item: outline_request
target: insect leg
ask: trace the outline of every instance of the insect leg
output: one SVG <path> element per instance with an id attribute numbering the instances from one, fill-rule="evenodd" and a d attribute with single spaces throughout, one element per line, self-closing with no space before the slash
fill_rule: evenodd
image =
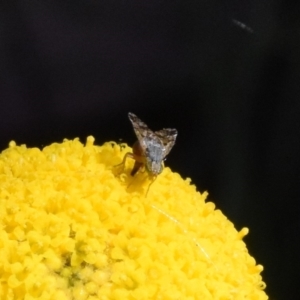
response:
<path id="1" fill-rule="evenodd" d="M 130 174 L 132 175 L 130 176 L 133 176 L 139 171 L 141 167 L 143 167 L 144 164 L 143 163 L 136 160 L 135 159 L 135 163 L 133 169 L 132 169 Z"/>
<path id="2" fill-rule="evenodd" d="M 124 156 L 124 157 L 121 163 L 114 166 L 116 168 L 120 167 L 121 165 L 122 167 L 122 172 L 123 172 L 127 158 L 129 157 L 133 159 L 135 159 L 133 153 L 127 152 Z"/>
<path id="3" fill-rule="evenodd" d="M 147 197 L 150 187 L 154 182 L 156 180 L 157 176 L 153 176 L 152 180 L 148 186 L 145 197 Z"/>

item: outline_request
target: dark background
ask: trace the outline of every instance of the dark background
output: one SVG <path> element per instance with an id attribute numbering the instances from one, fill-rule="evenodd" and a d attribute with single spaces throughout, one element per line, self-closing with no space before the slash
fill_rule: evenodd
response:
<path id="1" fill-rule="evenodd" d="M 13 138 L 18 144 L 41 147 L 64 138 L 80 137 L 83 142 L 88 135 L 95 135 L 97 145 L 112 140 L 133 143 L 135 138 L 126 113 L 134 112 L 154 130 L 174 126 L 179 132 L 177 143 L 168 158 L 167 165 L 185 177 L 191 177 L 200 191 L 209 190 L 210 198 L 240 230 L 244 225 L 250 228 L 250 235 L 245 239 L 250 252 L 265 269 L 262 273 L 270 299 L 296 299 L 299 292 L 300 167 L 300 101 L 300 28 L 299 5 L 286 1 L 237 0 L 215 1 L 157 1 L 118 1 L 110 0 L 60 1 L 10 1 L 0 6 L 0 146 L 3 150 Z"/>

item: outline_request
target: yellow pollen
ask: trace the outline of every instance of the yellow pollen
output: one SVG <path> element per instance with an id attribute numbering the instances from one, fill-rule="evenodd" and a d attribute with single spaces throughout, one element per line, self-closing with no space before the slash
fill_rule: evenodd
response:
<path id="1" fill-rule="evenodd" d="M 117 174 L 113 167 L 121 162 L 125 153 L 133 151 L 127 145 L 108 142 L 101 146 L 94 145 L 95 138 L 88 137 L 85 146 L 77 139 L 52 144 L 42 149 L 17 146 L 13 140 L 0 156 L 0 300 L 58 300 L 152 300 L 197 300 L 266 300 L 265 285 L 260 274 L 263 269 L 249 254 L 243 238 L 248 232 L 247 227 L 238 231 L 233 225 L 212 202 L 206 202 L 207 193 L 199 193 L 189 179 L 184 179 L 166 167 L 156 179 L 145 197 L 151 178 L 147 178 L 147 173 L 138 173 L 133 183 L 130 174 L 134 161 L 129 160 L 122 174 Z"/>

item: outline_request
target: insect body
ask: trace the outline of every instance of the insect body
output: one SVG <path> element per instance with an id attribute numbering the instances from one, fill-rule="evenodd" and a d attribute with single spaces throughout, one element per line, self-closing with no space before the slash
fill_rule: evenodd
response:
<path id="1" fill-rule="evenodd" d="M 156 176 L 162 172 L 163 168 L 162 162 L 171 150 L 175 143 L 177 135 L 177 129 L 163 129 L 159 131 L 154 132 L 149 129 L 146 124 L 141 121 L 137 116 L 132 113 L 128 114 L 130 120 L 132 124 L 138 140 L 133 147 L 133 152 L 134 158 L 138 163 L 142 163 L 150 174 Z"/>
<path id="2" fill-rule="evenodd" d="M 133 113 L 129 113 L 128 116 L 131 122 L 136 135 L 138 139 L 133 146 L 133 153 L 127 153 L 124 157 L 122 164 L 124 165 L 128 156 L 135 160 L 134 166 L 131 172 L 131 175 L 134 176 L 141 168 L 145 168 L 153 179 L 154 179 L 162 172 L 163 168 L 163 161 L 171 150 L 175 143 L 177 135 L 177 129 L 163 129 L 159 131 L 154 132 L 148 128 L 148 126 L 143 122 L 135 115 Z"/>

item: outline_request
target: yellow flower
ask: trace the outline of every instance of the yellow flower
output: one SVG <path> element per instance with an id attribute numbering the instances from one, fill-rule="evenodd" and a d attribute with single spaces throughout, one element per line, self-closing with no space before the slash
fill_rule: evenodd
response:
<path id="1" fill-rule="evenodd" d="M 250 256 L 242 239 L 249 231 L 245 228 L 238 232 L 230 221 L 210 202 L 205 202 L 208 193 L 200 194 L 188 179 L 184 179 L 166 167 L 151 186 L 147 198 L 145 195 L 150 181 L 146 173 L 139 173 L 133 178 L 129 174 L 134 162 L 128 160 L 123 174 L 115 167 L 130 149 L 126 144 L 106 143 L 102 146 L 94 146 L 94 137 L 88 137 L 85 146 L 77 139 L 53 144 L 41 150 L 17 145 L 12 141 L 0 157 L 0 299 L 29 299 L 122 300 L 141 300 L 145 299 L 170 300 L 198 299 L 229 300 L 264 300 L 268 298 L 263 290 L 265 286 L 260 274 L 263 268 Z"/>

